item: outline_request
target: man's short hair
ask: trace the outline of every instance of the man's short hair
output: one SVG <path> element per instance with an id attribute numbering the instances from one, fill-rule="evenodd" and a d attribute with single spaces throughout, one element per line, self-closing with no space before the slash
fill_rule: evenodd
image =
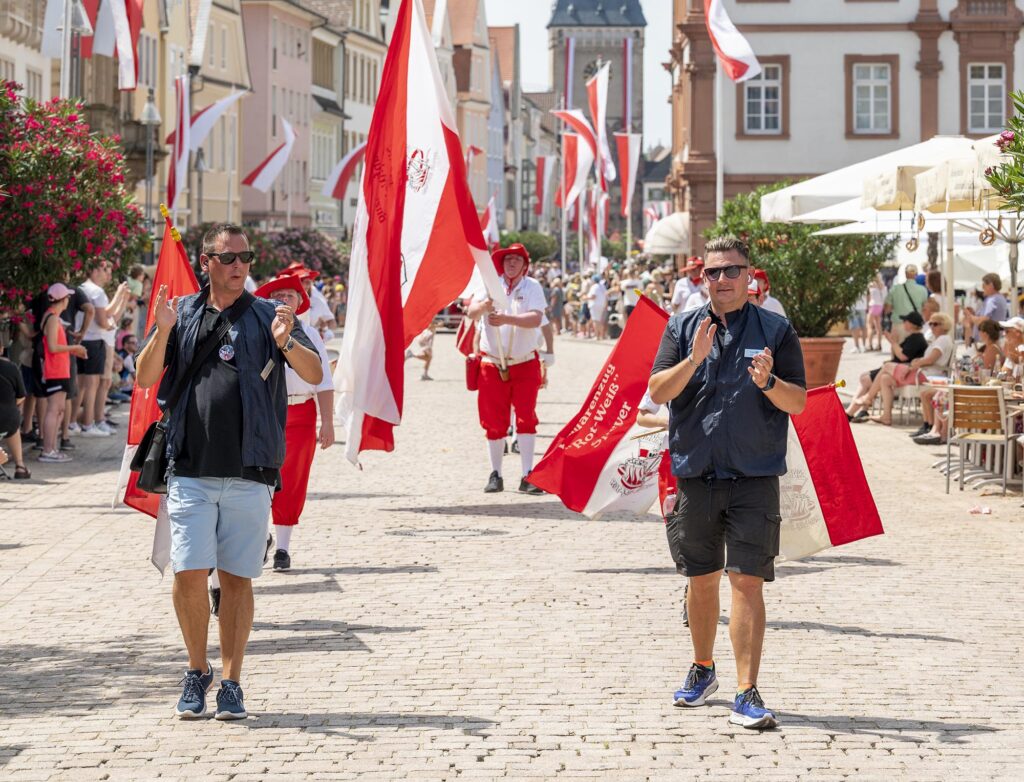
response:
<path id="1" fill-rule="evenodd" d="M 730 251 L 737 251 L 745 260 L 749 260 L 749 249 L 746 243 L 734 235 L 724 235 L 711 239 L 705 246 L 704 255 L 705 259 L 710 253 L 726 253 Z"/>
<path id="2" fill-rule="evenodd" d="M 905 267 L 905 276 L 908 281 L 912 281 L 917 276 L 918 270 L 916 264 L 907 264 Z"/>
<path id="3" fill-rule="evenodd" d="M 1002 283 L 1000 276 L 996 273 L 987 273 L 982 278 L 982 282 L 990 284 L 994 287 L 995 291 L 1000 291 Z"/>
<path id="4" fill-rule="evenodd" d="M 243 229 L 238 225 L 231 223 L 216 223 L 205 234 L 203 238 L 201 250 L 202 254 L 209 255 L 216 251 L 216 243 L 218 238 L 225 234 L 233 236 L 241 236 L 247 238 Z"/>

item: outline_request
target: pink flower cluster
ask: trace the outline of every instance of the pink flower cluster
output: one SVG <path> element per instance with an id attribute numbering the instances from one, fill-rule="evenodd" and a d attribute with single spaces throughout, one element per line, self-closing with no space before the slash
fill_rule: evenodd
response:
<path id="1" fill-rule="evenodd" d="M 997 146 L 1001 152 L 1005 152 L 1013 143 L 1015 139 L 1015 132 L 1008 130 L 1001 132 L 994 145 Z"/>

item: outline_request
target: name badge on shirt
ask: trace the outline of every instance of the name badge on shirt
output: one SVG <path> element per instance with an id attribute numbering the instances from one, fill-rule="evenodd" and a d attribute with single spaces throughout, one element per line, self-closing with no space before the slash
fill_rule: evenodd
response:
<path id="1" fill-rule="evenodd" d="M 267 380 L 275 366 L 275 361 L 272 359 L 270 359 L 265 366 L 260 375 L 261 379 L 265 382 Z"/>
<path id="2" fill-rule="evenodd" d="M 751 359 L 762 353 L 764 349 L 746 349 L 744 352 L 744 358 Z"/>

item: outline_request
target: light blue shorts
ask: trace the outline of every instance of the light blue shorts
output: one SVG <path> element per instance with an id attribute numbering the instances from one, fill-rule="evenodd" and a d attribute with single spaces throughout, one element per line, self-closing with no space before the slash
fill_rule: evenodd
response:
<path id="1" fill-rule="evenodd" d="M 171 531 L 171 560 L 173 572 L 216 568 L 243 578 L 255 578 L 261 575 L 266 549 L 273 488 L 264 484 L 239 478 L 197 478 L 173 476 L 168 481 L 167 507 Z"/>

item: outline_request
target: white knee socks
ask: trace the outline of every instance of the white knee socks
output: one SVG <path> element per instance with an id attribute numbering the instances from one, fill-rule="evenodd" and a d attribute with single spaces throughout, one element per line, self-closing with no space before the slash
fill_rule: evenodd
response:
<path id="1" fill-rule="evenodd" d="M 527 476 L 532 469 L 533 465 L 536 435 L 519 433 L 518 440 L 522 469 L 522 473 L 523 477 Z"/>
<path id="2" fill-rule="evenodd" d="M 488 446 L 490 462 L 493 470 L 497 472 L 500 477 L 502 474 L 502 461 L 505 445 L 504 438 L 496 440 L 487 440 Z"/>
<path id="3" fill-rule="evenodd" d="M 289 551 L 291 535 L 294 527 L 290 525 L 280 525 L 274 524 L 274 533 L 277 541 L 276 548 L 286 551 Z"/>

